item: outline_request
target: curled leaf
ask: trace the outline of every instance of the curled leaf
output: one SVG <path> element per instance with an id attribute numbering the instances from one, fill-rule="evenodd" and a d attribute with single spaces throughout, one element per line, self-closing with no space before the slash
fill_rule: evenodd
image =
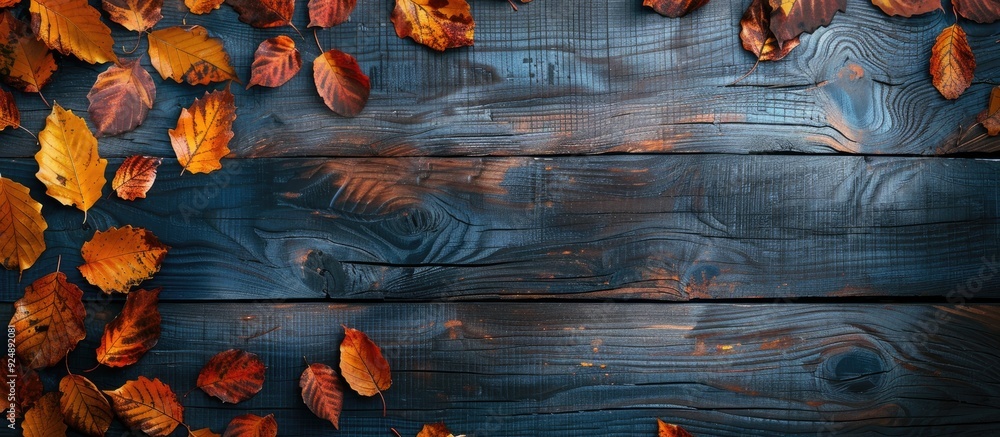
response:
<path id="1" fill-rule="evenodd" d="M 772 10 L 770 28 L 781 46 L 803 33 L 810 33 L 822 26 L 827 26 L 838 11 L 845 11 L 847 0 L 768 0 Z"/>
<path id="2" fill-rule="evenodd" d="M 67 282 L 65 274 L 58 271 L 40 278 L 27 287 L 23 297 L 15 302 L 13 315 L 9 324 L 15 327 L 15 343 L 17 347 L 17 353 L 28 368 L 35 369 L 49 367 L 59 362 L 87 335 L 84 325 L 85 311 L 82 301 L 82 291 L 74 284 Z"/>
<path id="3" fill-rule="evenodd" d="M 72 205 L 85 212 L 91 208 L 101 196 L 103 187 L 106 181 L 104 174 L 108 160 L 100 158 L 98 154 L 97 141 L 82 118 L 54 103 L 51 114 L 46 118 L 46 127 L 39 133 L 38 138 L 41 148 L 34 156 L 40 167 L 35 176 L 48 187 L 46 193 L 64 205 Z"/>
<path id="4" fill-rule="evenodd" d="M 290 24 L 294 11 L 294 0 L 225 0 L 239 15 L 239 20 L 252 26 L 258 28 L 265 28 L 278 27 Z"/>
<path id="5" fill-rule="evenodd" d="M 161 317 L 157 307 L 160 288 L 149 291 L 139 289 L 128 294 L 125 304 L 120 314 L 105 326 L 100 345 L 96 351 L 98 362 L 109 367 L 122 367 L 136 363 L 141 357 L 157 343 L 161 333 Z"/>
<path id="6" fill-rule="evenodd" d="M 275 437 L 277 434 L 277 424 L 272 414 L 263 417 L 251 414 L 248 414 L 235 417 L 231 420 L 222 437 Z"/>
<path id="7" fill-rule="evenodd" d="M 643 5 L 651 8 L 661 15 L 674 18 L 680 17 L 689 13 L 707 4 L 710 0 L 643 0 Z"/>
<path id="8" fill-rule="evenodd" d="M 27 24 L 17 19 L 8 11 L 0 11 L 0 70 L 4 70 L 4 74 L 0 74 L 0 78 L 9 85 L 24 92 L 39 92 L 50 80 L 57 67 L 54 57 L 45 44 L 38 40 L 29 28 Z"/>
<path id="9" fill-rule="evenodd" d="M 7 178 L 0 177 L 0 258 L 4 267 L 11 270 L 16 269 L 22 272 L 33 265 L 46 247 L 44 240 L 44 231 L 48 226 L 41 213 L 42 205 L 31 197 L 28 188 Z"/>
<path id="10" fill-rule="evenodd" d="M 67 427 L 63 420 L 60 408 L 60 404 L 59 393 L 52 392 L 44 395 L 36 402 L 35 406 L 26 412 L 24 421 L 21 426 L 24 437 L 57 437 L 66 435 Z"/>
<path id="11" fill-rule="evenodd" d="M 97 231 L 92 239 L 83 244 L 81 252 L 85 263 L 78 268 L 88 282 L 98 287 L 106 293 L 116 292 L 127 293 L 130 288 L 149 278 L 158 271 L 168 249 L 149 231 L 142 228 L 134 228 L 128 225 L 121 228 L 110 227 L 106 232 Z"/>
<path id="12" fill-rule="evenodd" d="M 743 48 L 757 56 L 759 61 L 776 61 L 785 57 L 793 49 L 799 45 L 798 37 L 793 38 L 780 46 L 770 28 L 770 20 L 771 10 L 767 0 L 753 0 L 740 20 L 741 28 L 740 36 Z"/>
<path id="13" fill-rule="evenodd" d="M 941 0 L 872 0 L 872 3 L 888 15 L 893 16 L 897 16 L 910 17 L 915 15 L 919 15 L 942 9 Z"/>
<path id="14" fill-rule="evenodd" d="M 239 81 L 234 69 L 231 65 L 229 56 L 224 47 L 222 40 L 210 36 L 204 27 L 195 25 L 193 26 L 176 26 L 156 30 L 148 34 L 149 52 L 152 65 L 160 74 L 162 79 L 171 78 L 178 83 L 185 82 L 194 85 L 205 85 L 210 83 L 231 80 Z"/>
<path id="15" fill-rule="evenodd" d="M 100 12 L 89 4 L 88 0 L 31 0 L 29 10 L 31 14 L 33 31 L 47 46 L 65 55 L 71 54 L 84 61 L 93 64 L 111 61 L 117 63 L 118 59 L 113 50 L 114 42 L 111 36 L 111 30 L 100 20 Z"/>
<path id="16" fill-rule="evenodd" d="M 118 169 L 112 182 L 112 188 L 120 198 L 127 200 L 134 200 L 137 198 L 145 198 L 147 191 L 151 188 L 155 181 L 157 168 L 161 162 L 161 158 L 157 158 L 145 156 L 130 156 L 124 160 Z"/>
<path id="17" fill-rule="evenodd" d="M 389 365 L 378 346 L 362 332 L 345 326 L 345 337 L 340 346 L 341 357 L 340 362 L 341 374 L 353 390 L 363 396 L 372 396 L 380 394 L 391 386 L 391 374 Z"/>
<path id="18" fill-rule="evenodd" d="M 13 94 L 0 88 L 0 132 L 9 127 L 17 128 L 20 127 L 20 113 L 16 105 Z"/>
<path id="19" fill-rule="evenodd" d="M 361 70 L 357 62 L 351 55 L 332 49 L 318 56 L 313 62 L 314 80 L 317 90 L 327 106 L 336 113 L 348 117 L 353 117 L 358 115 L 366 105 L 370 91 L 370 80 Z"/>
<path id="20" fill-rule="evenodd" d="M 90 103 L 88 112 L 100 135 L 116 135 L 134 130 L 144 121 L 155 100 L 156 89 L 151 77 L 140 64 L 139 59 L 122 61 L 120 65 L 114 65 L 99 75 L 87 96 Z"/>
<path id="21" fill-rule="evenodd" d="M 657 418 L 658 428 L 658 437 L 694 437 L 683 428 L 677 425 L 673 424 L 667 423 Z"/>
<path id="22" fill-rule="evenodd" d="M 147 31 L 162 19 L 162 12 L 163 0 L 102 0 L 102 7 L 109 14 L 109 18 L 113 21 L 132 31 L 143 32 Z"/>
<path id="23" fill-rule="evenodd" d="M 930 72 L 934 86 L 946 99 L 956 99 L 972 84 L 976 62 L 964 30 L 956 23 L 942 30 L 937 38 L 932 50 L 930 62 Z"/>
<path id="24" fill-rule="evenodd" d="M 175 394 L 168 385 L 157 379 L 150 380 L 143 376 L 139 376 L 137 380 L 128 382 L 114 391 L 107 390 L 103 392 L 111 398 L 115 413 L 130 429 L 142 431 L 151 437 L 165 437 L 171 434 L 183 421 L 183 409 Z"/>
<path id="25" fill-rule="evenodd" d="M 357 0 L 310 0 L 308 6 L 310 22 L 307 27 L 316 27 L 329 28 L 345 22 L 356 6 Z"/>
<path id="26" fill-rule="evenodd" d="M 985 24 L 992 23 L 1000 19 L 1000 1 L 994 0 L 953 0 L 952 2 L 958 15 L 976 22 Z"/>
<path id="27" fill-rule="evenodd" d="M 200 371 L 197 381 L 197 387 L 209 395 L 217 398 L 226 403 L 238 403 L 251 398 L 263 388 L 266 366 L 257 355 L 243 350 L 231 349 L 213 356 Z"/>
<path id="28" fill-rule="evenodd" d="M 221 159 L 230 152 L 228 145 L 233 136 L 232 125 L 236 118 L 235 96 L 227 89 L 208 92 L 200 99 L 196 99 L 191 106 L 182 110 L 175 128 L 168 131 L 173 149 L 183 170 L 192 173 L 208 173 L 221 168 Z"/>
<path id="29" fill-rule="evenodd" d="M 297 74 L 301 68 L 302 63 L 301 56 L 292 39 L 283 34 L 273 38 L 268 39 L 261 43 L 255 52 L 251 76 L 247 88 L 257 85 L 269 87 L 276 87 L 281 86 Z"/>
<path id="30" fill-rule="evenodd" d="M 104 436 L 113 419 L 111 407 L 107 400 L 93 382 L 83 376 L 70 374 L 63 377 L 59 384 L 61 412 L 66 423 L 73 428 L 89 436 L 96 437 Z"/>
<path id="31" fill-rule="evenodd" d="M 199 15 L 209 13 L 214 10 L 219 9 L 224 0 L 184 0 L 185 5 L 188 7 L 191 13 Z"/>
<path id="32" fill-rule="evenodd" d="M 442 51 L 448 48 L 452 48 L 473 45 L 475 24 L 469 4 L 464 0 L 395 0 L 395 7 L 390 17 L 398 37 L 403 38 L 410 37 L 419 43 L 438 51 Z"/>
<path id="33" fill-rule="evenodd" d="M 343 392 L 339 378 L 331 367 L 320 363 L 313 363 L 304 370 L 300 378 L 299 385 L 302 391 L 302 398 L 307 407 L 317 416 L 331 422 L 335 429 L 339 429 L 339 419 L 343 404 Z"/>

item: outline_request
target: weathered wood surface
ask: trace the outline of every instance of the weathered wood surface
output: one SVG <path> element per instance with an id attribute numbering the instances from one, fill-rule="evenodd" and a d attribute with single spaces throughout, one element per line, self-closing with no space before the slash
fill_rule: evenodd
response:
<path id="1" fill-rule="evenodd" d="M 175 163 L 165 163 L 147 199 L 129 203 L 113 197 L 98 202 L 82 225 L 83 213 L 50 200 L 34 177 L 36 163 L 25 159 L 3 161 L 1 174 L 30 186 L 33 197 L 44 201 L 49 249 L 19 284 L 17 272 L 0 271 L 4 300 L 15 300 L 27 283 L 54 270 L 60 255 L 63 270 L 79 283 L 80 247 L 98 229 L 129 224 L 150 229 L 171 249 L 161 270 L 149 284 L 166 288 L 161 299 L 333 298 L 338 299 L 470 299 L 502 297 L 638 298 L 663 300 L 861 296 L 928 296 L 996 298 L 1000 289 L 997 259 L 1000 234 L 1000 161 L 959 159 L 824 156 L 624 155 L 600 157 L 512 158 L 227 159 L 223 170 L 209 175 L 181 175 Z M 108 166 L 109 180 L 119 161 Z"/>
<path id="2" fill-rule="evenodd" d="M 963 22 L 978 62 L 976 82 L 959 101 L 946 101 L 932 88 L 927 67 L 930 49 L 938 32 L 954 20 L 941 12 L 908 19 L 886 17 L 867 0 L 850 0 L 847 13 L 836 16 L 831 25 L 810 36 L 783 62 L 762 64 L 755 73 L 735 86 L 726 87 L 751 68 L 755 58 L 740 47 L 738 22 L 748 1 L 715 1 L 684 19 L 664 19 L 636 0 L 600 2 L 536 1 L 514 13 L 505 0 L 474 1 L 477 46 L 437 53 L 396 36 L 389 21 L 390 0 L 360 2 L 349 23 L 317 33 L 324 48 L 336 48 L 356 56 L 372 82 L 372 97 L 365 111 L 356 119 L 341 118 L 325 108 L 312 83 L 311 60 L 320 53 L 308 36 L 305 2 L 299 0 L 293 21 L 308 37 L 296 40 L 306 62 L 301 74 L 279 89 L 233 87 L 239 109 L 232 149 L 236 156 L 503 155 L 623 152 L 781 152 L 891 154 L 925 154 L 967 152 L 997 152 L 1000 140 L 985 138 L 958 145 L 959 130 L 973 123 L 1000 71 L 1000 26 Z M 158 81 L 158 99 L 146 123 L 134 132 L 100 142 L 104 156 L 119 157 L 136 153 L 171 156 L 167 130 L 175 125 L 179 112 L 207 89 Z M 257 44 L 271 36 L 294 33 L 290 27 L 260 31 L 240 22 L 228 5 L 206 16 L 189 15 L 180 1 L 168 1 L 160 25 L 203 24 L 223 39 L 244 82 Z M 45 93 L 65 107 L 85 112 L 87 91 L 103 68 L 65 59 Z M 34 140 L 22 132 L 0 134 L 0 157 L 28 157 L 36 152 Z M 37 97 L 17 94 L 28 129 L 40 130 L 48 110 Z M 138 36 L 112 24 L 118 45 L 131 47 Z M 136 55 L 145 53 L 145 40 Z"/>
<path id="3" fill-rule="evenodd" d="M 655 436 L 655 416 L 679 423 L 700 436 L 795 435 L 925 435 L 982 436 L 1000 427 L 1000 375 L 995 364 L 1000 341 L 1000 306 L 865 305 L 589 304 L 533 303 L 328 305 L 325 303 L 161 304 L 164 331 L 158 345 L 135 366 L 119 370 L 102 369 L 88 374 L 100 388 L 112 388 L 140 375 L 159 377 L 181 395 L 193 387 L 199 368 L 216 352 L 235 347 L 258 353 L 268 366 L 264 390 L 249 401 L 227 406 L 197 390 L 182 399 L 188 424 L 221 431 L 231 417 L 248 412 L 276 415 L 280 436 L 388 436 L 390 426 L 411 437 L 424 422 L 446 421 L 452 430 L 477 437 L 558 435 Z M 337 366 L 343 324 L 363 330 L 379 343 L 393 370 L 393 385 L 385 392 L 389 414 L 383 419 L 379 399 L 347 394 L 339 433 L 303 408 L 297 382 L 306 360 Z M 72 355 L 74 373 L 93 366 L 101 326 L 118 312 L 118 304 L 88 303 L 89 336 Z M 63 370 L 58 365 L 46 381 L 51 388 Z M 10 317 L 10 307 L 2 306 L 0 317 Z"/>

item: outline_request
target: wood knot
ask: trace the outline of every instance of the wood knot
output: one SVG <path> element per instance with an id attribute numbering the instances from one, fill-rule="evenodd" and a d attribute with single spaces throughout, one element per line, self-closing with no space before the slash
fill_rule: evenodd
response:
<path id="1" fill-rule="evenodd" d="M 882 387 L 888 371 L 885 362 L 877 352 L 866 348 L 855 348 L 829 357 L 820 367 L 819 374 L 829 387 L 832 393 L 850 397 L 865 395 Z"/>
<path id="2" fill-rule="evenodd" d="M 318 250 L 310 250 L 306 256 L 302 266 L 305 275 L 305 282 L 311 289 L 320 290 L 328 297 L 335 293 L 343 293 L 346 287 L 347 278 L 342 263 L 337 260 L 328 254 Z"/>

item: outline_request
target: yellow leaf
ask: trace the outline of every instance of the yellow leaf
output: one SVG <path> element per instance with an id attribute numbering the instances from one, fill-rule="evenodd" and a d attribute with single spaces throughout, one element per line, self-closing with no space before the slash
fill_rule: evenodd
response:
<path id="1" fill-rule="evenodd" d="M 103 392 L 110 397 L 117 415 L 130 429 L 139 430 L 152 437 L 162 437 L 170 435 L 183 421 L 183 409 L 176 396 L 169 386 L 157 379 L 150 380 L 142 375 L 135 381 L 128 381 L 121 387 L 113 391 L 107 390 Z"/>
<path id="2" fill-rule="evenodd" d="M 32 29 L 47 46 L 66 55 L 71 54 L 84 61 L 92 64 L 112 61 L 117 63 L 118 59 L 113 50 L 114 44 L 110 29 L 100 20 L 100 12 L 89 4 L 87 0 L 31 0 L 29 9 L 32 17 Z"/>
<path id="3" fill-rule="evenodd" d="M 400 38 L 411 37 L 417 42 L 438 51 L 442 51 L 448 48 L 452 48 L 473 45 L 475 25 L 471 12 L 470 5 L 464 0 L 396 0 L 394 9 L 390 18 L 397 34 Z"/>
<path id="4" fill-rule="evenodd" d="M 207 93 L 200 99 L 196 99 L 190 108 L 182 109 L 176 128 L 168 131 L 174 151 L 184 171 L 195 173 L 208 173 L 221 168 L 221 158 L 229 153 L 228 144 L 233 136 L 232 125 L 236 117 L 235 111 L 234 96 L 228 89 Z"/>
<path id="5" fill-rule="evenodd" d="M 18 268 L 22 272 L 31 266 L 46 248 L 42 232 L 48 227 L 41 213 L 42 205 L 30 197 L 28 188 L 7 178 L 0 177 L 0 257 L 5 268 L 10 269 Z"/>
<path id="6" fill-rule="evenodd" d="M 17 353 L 28 368 L 35 369 L 49 367 L 57 363 L 86 336 L 84 321 L 86 311 L 82 302 L 82 291 L 74 284 L 67 282 L 65 274 L 57 271 L 40 278 L 27 287 L 23 297 L 14 303 L 15 310 L 9 324 L 15 327 L 15 342 L 17 346 Z"/>
<path id="7" fill-rule="evenodd" d="M 104 176 L 107 160 L 100 158 L 98 154 L 97 141 L 83 119 L 55 103 L 51 113 L 46 120 L 46 127 L 39 133 L 38 138 L 42 148 L 34 156 L 40 167 L 36 177 L 47 186 L 47 194 L 65 205 L 72 205 L 86 213 L 101 196 L 102 189 L 106 181 Z"/>
<path id="8" fill-rule="evenodd" d="M 229 80 L 239 81 L 235 71 L 231 65 L 229 56 L 225 50 L 221 39 L 210 37 L 204 26 L 177 26 L 156 30 L 148 34 L 151 63 L 164 80 L 169 77 L 179 83 L 184 82 L 194 85 L 202 85 Z"/>
<path id="9" fill-rule="evenodd" d="M 116 292 L 127 293 L 133 287 L 157 272 L 169 248 L 162 244 L 149 230 L 125 226 L 121 228 L 110 227 L 106 232 L 97 231 L 91 240 L 84 243 L 81 252 L 85 263 L 78 268 L 86 280 L 106 293 Z"/>

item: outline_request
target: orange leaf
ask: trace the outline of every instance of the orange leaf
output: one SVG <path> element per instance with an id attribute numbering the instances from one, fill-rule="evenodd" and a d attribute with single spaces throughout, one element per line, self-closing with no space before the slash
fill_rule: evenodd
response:
<path id="1" fill-rule="evenodd" d="M 879 8 L 885 13 L 892 16 L 898 16 L 909 17 L 926 13 L 942 9 L 941 0 L 872 0 L 872 3 Z"/>
<path id="2" fill-rule="evenodd" d="M 110 397 L 116 414 L 130 429 L 142 431 L 152 437 L 162 437 L 170 435 L 177 426 L 183 423 L 183 408 L 176 396 L 169 386 L 157 379 L 150 380 L 140 375 L 136 381 L 129 381 L 114 391 L 105 390 L 104 393 Z"/>
<path id="3" fill-rule="evenodd" d="M 143 32 L 147 31 L 162 19 L 161 8 L 162 10 L 163 0 L 102 0 L 102 7 L 109 14 L 109 18 L 113 21 L 132 31 Z"/>
<path id="4" fill-rule="evenodd" d="M 937 38 L 932 50 L 930 62 L 930 72 L 933 84 L 946 99 L 956 99 L 971 85 L 974 75 L 976 64 L 974 56 L 968 43 L 966 33 L 956 23 L 942 30 Z"/>
<path id="5" fill-rule="evenodd" d="M 59 384 L 59 390 L 62 395 L 60 400 L 61 410 L 65 422 L 73 428 L 89 436 L 98 437 L 104 436 L 113 419 L 111 408 L 107 400 L 95 384 L 83 376 L 70 374 L 63 377 Z"/>
<path id="6" fill-rule="evenodd" d="M 78 268 L 89 283 L 98 287 L 106 293 L 116 292 L 127 293 L 130 288 L 149 278 L 160 269 L 160 265 L 168 250 L 151 232 L 142 228 L 134 228 L 128 225 L 121 228 L 110 227 L 106 232 L 97 231 L 92 239 L 83 244 L 81 252 L 85 263 Z"/>
<path id="7" fill-rule="evenodd" d="M 184 0 L 185 5 L 188 7 L 191 13 L 199 15 L 209 13 L 214 10 L 219 9 L 224 0 Z"/>
<path id="8" fill-rule="evenodd" d="M 23 297 L 15 302 L 15 311 L 9 324 L 15 327 L 15 342 L 17 346 L 17 353 L 28 368 L 37 369 L 52 366 L 64 358 L 87 335 L 84 325 L 85 311 L 82 301 L 82 291 L 74 284 L 67 282 L 65 274 L 58 271 L 40 278 L 27 287 Z"/>
<path id="9" fill-rule="evenodd" d="M 307 27 L 316 27 L 329 28 L 345 22 L 356 6 L 357 0 L 310 0 L 308 6 L 310 21 Z"/>
<path id="10" fill-rule="evenodd" d="M 15 417 L 23 417 L 25 411 L 31 408 L 42 397 L 43 385 L 37 372 L 27 367 L 19 361 L 14 366 L 15 398 L 13 402 Z M 7 370 L 10 371 L 10 366 Z"/>
<path id="11" fill-rule="evenodd" d="M 51 114 L 46 118 L 46 127 L 39 133 L 38 138 L 41 148 L 34 156 L 40 167 L 35 176 L 48 187 L 46 193 L 64 205 L 72 205 L 86 213 L 101 196 L 103 187 L 106 181 L 104 174 L 108 161 L 99 157 L 97 141 L 82 118 L 54 103 Z"/>
<path id="12" fill-rule="evenodd" d="M 262 389 L 265 377 L 266 366 L 256 354 L 236 349 L 230 349 L 214 356 L 202 367 L 197 380 L 197 387 L 201 389 L 206 393 L 219 399 L 226 403 L 238 403 L 251 398 Z"/>
<path id="13" fill-rule="evenodd" d="M 976 22 L 985 24 L 994 22 L 1000 19 L 1000 1 L 994 0 L 953 0 L 952 3 L 957 13 L 963 17 Z"/>
<path id="14" fill-rule="evenodd" d="M 0 177 L 0 257 L 3 261 L 3 266 L 8 269 L 18 269 L 22 272 L 34 264 L 46 247 L 44 240 L 44 231 L 48 226 L 41 213 L 42 205 L 31 198 L 28 188 L 7 178 Z"/>
<path id="15" fill-rule="evenodd" d="M 39 92 L 50 80 L 53 73 L 57 68 L 53 55 L 45 44 L 36 39 L 26 23 L 16 19 L 9 11 L 1 11 L 0 16 L 0 70 L 5 70 L 5 74 L 0 75 L 3 81 L 13 87 L 25 92 Z"/>
<path id="16" fill-rule="evenodd" d="M 772 10 L 770 28 L 781 46 L 803 33 L 810 33 L 822 26 L 828 25 L 837 11 L 845 11 L 847 0 L 768 0 Z"/>
<path id="17" fill-rule="evenodd" d="M 667 423 L 657 418 L 658 427 L 659 431 L 658 436 L 661 437 L 692 437 L 694 436 L 681 427 L 677 425 Z"/>
<path id="18" fill-rule="evenodd" d="M 9 127 L 17 128 L 20 127 L 20 113 L 16 105 L 13 94 L 0 88 L 0 132 Z"/>
<path id="19" fill-rule="evenodd" d="M 302 63 L 301 56 L 292 39 L 285 35 L 281 35 L 266 40 L 260 44 L 255 53 L 252 68 L 251 78 L 247 86 L 248 89 L 255 85 L 270 87 L 280 87 L 300 71 Z"/>
<path id="20" fill-rule="evenodd" d="M 106 325 L 101 339 L 101 343 L 96 352 L 98 362 L 110 367 L 121 367 L 133 364 L 139 360 L 143 354 L 156 345 L 161 333 L 161 317 L 157 307 L 160 288 L 149 291 L 139 289 L 128 294 L 125 304 L 120 314 L 113 320 Z"/>
<path id="21" fill-rule="evenodd" d="M 740 21 L 741 27 L 740 36 L 743 48 L 755 54 L 759 61 L 776 61 L 782 59 L 793 49 L 800 44 L 797 36 L 780 46 L 770 28 L 770 18 L 771 10 L 767 0 L 752 0 L 750 5 Z"/>
<path id="22" fill-rule="evenodd" d="M 661 15 L 674 18 L 680 17 L 689 13 L 707 4 L 710 0 L 643 0 L 643 5 L 651 8 Z"/>
<path id="23" fill-rule="evenodd" d="M 222 437 L 275 437 L 277 434 L 277 424 L 272 414 L 262 417 L 251 414 L 248 414 L 235 417 L 231 420 Z"/>
<path id="24" fill-rule="evenodd" d="M 340 346 L 340 364 L 341 374 L 353 390 L 363 396 L 373 396 L 377 394 L 383 397 L 383 404 L 385 404 L 382 392 L 388 389 L 391 385 L 391 374 L 388 362 L 383 356 L 379 347 L 361 331 L 344 326 L 345 332 L 345 337 Z"/>
<path id="25" fill-rule="evenodd" d="M 43 395 L 32 409 L 28 410 L 25 415 L 25 419 L 21 426 L 24 437 L 65 437 L 67 429 L 60 410 L 60 402 L 58 393 L 53 392 Z"/>
<path id="26" fill-rule="evenodd" d="M 229 56 L 224 47 L 222 40 L 210 36 L 203 26 L 177 26 L 156 30 L 148 34 L 149 52 L 152 65 L 160 74 L 162 79 L 171 78 L 178 83 L 185 82 L 194 85 L 202 85 L 230 80 L 240 81 L 231 65 Z"/>
<path id="27" fill-rule="evenodd" d="M 265 28 L 278 27 L 290 24 L 294 9 L 294 0 L 225 0 L 239 15 L 239 20 L 252 26 L 258 28 Z"/>
<path id="28" fill-rule="evenodd" d="M 320 95 L 328 107 L 336 113 L 348 117 L 353 117 L 359 114 L 366 105 L 370 91 L 370 80 L 361 70 L 357 62 L 351 55 L 332 49 L 318 56 L 313 63 L 315 85 Z"/>
<path id="29" fill-rule="evenodd" d="M 124 160 L 118 169 L 112 183 L 112 187 L 120 198 L 127 200 L 134 200 L 137 198 L 145 198 L 147 192 L 152 186 L 155 181 L 157 168 L 160 164 L 162 160 L 158 158 L 143 156 L 130 156 Z"/>
<path id="30" fill-rule="evenodd" d="M 411 37 L 417 42 L 438 51 L 442 51 L 448 48 L 452 48 L 473 45 L 475 24 L 472 16 L 470 7 L 466 0 L 396 0 L 394 9 L 390 17 L 399 38 Z"/>
<path id="31" fill-rule="evenodd" d="M 84 61 L 93 64 L 111 61 L 117 63 L 118 59 L 113 50 L 114 42 L 111 36 L 111 30 L 100 20 L 100 12 L 89 4 L 87 0 L 31 0 L 29 9 L 32 17 L 32 29 L 45 44 L 65 55 L 71 54 Z"/>
<path id="32" fill-rule="evenodd" d="M 156 89 L 151 77 L 140 64 L 139 59 L 122 61 L 121 65 L 114 65 L 99 75 L 87 96 L 90 103 L 88 110 L 91 119 L 95 124 L 99 135 L 115 135 L 133 130 L 145 120 L 148 110 L 152 108 L 156 93 Z"/>
<path id="33" fill-rule="evenodd" d="M 233 137 L 232 125 L 236 118 L 234 96 L 228 89 L 207 92 L 202 99 L 196 99 L 190 108 L 182 109 L 176 127 L 168 131 L 173 148 L 183 171 L 194 173 L 208 173 L 221 168 L 221 159 L 229 153 L 228 143 Z"/>
<path id="34" fill-rule="evenodd" d="M 1000 135 L 1000 86 L 995 86 L 991 92 L 990 96 L 989 105 L 987 111 L 983 113 L 981 122 L 986 129 L 989 136 L 995 136 Z"/>
<path id="35" fill-rule="evenodd" d="M 452 433 L 442 421 L 438 423 L 430 424 L 424 424 L 422 428 L 415 437 L 454 437 L 453 433 Z"/>
<path id="36" fill-rule="evenodd" d="M 330 421 L 336 429 L 339 429 L 339 419 L 343 404 L 343 390 L 338 376 L 331 367 L 321 363 L 313 363 L 304 370 L 300 378 L 299 385 L 302 390 L 302 398 L 307 407 L 317 416 Z"/>
<path id="37" fill-rule="evenodd" d="M 14 6 L 18 4 L 22 0 L 0 0 L 0 8 L 6 8 Z"/>
<path id="38" fill-rule="evenodd" d="M 221 437 L 221 435 L 212 431 L 211 429 L 207 428 L 201 428 L 203 429 L 191 430 L 189 433 L 189 437 Z"/>

